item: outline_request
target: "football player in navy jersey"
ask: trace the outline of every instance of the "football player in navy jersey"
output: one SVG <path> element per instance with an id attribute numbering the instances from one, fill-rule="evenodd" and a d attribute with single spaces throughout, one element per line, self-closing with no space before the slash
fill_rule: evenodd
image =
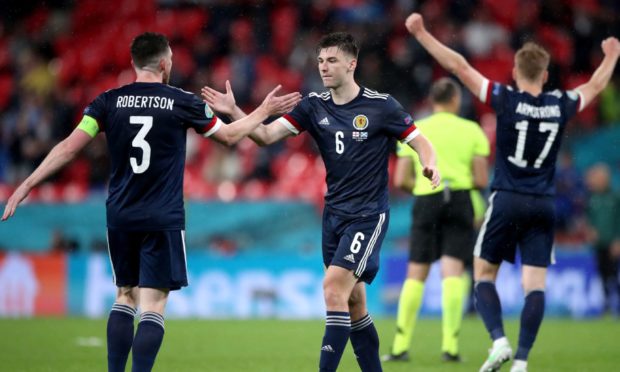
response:
<path id="1" fill-rule="evenodd" d="M 302 98 L 297 92 L 276 98 L 278 87 L 269 93 L 261 105 L 248 116 L 228 125 L 223 125 L 206 104 L 194 94 L 167 85 L 172 65 L 172 52 L 164 34 L 144 33 L 134 39 L 131 46 L 132 64 L 137 76 L 135 83 L 104 92 L 88 105 L 81 122 L 70 136 L 55 146 L 41 164 L 15 191 L 8 201 L 1 220 L 5 220 L 13 215 L 17 206 L 33 188 L 72 160 L 81 149 L 87 145 L 98 132 L 105 132 L 111 160 L 111 175 L 107 203 L 107 234 L 109 251 L 115 283 L 118 288 L 116 299 L 109 316 L 107 328 L 108 371 L 124 371 L 129 351 L 133 350 L 133 371 L 150 371 L 162 341 L 164 332 L 164 310 L 169 291 L 187 286 L 184 231 L 183 178 L 186 144 L 186 132 L 190 128 L 223 144 L 234 144 L 253 130 L 269 116 L 288 112 Z M 134 337 L 134 318 L 137 306 L 141 309 L 140 321 Z"/>
<path id="2" fill-rule="evenodd" d="M 378 336 L 366 306 L 365 282 L 371 284 L 379 268 L 379 251 L 388 226 L 389 216 L 388 193 L 388 159 L 393 137 L 409 145 L 419 154 L 424 173 L 434 187 L 438 186 L 440 177 L 436 167 L 435 153 L 430 143 L 416 128 L 412 118 L 393 97 L 358 85 L 354 79 L 354 72 L 357 65 L 358 47 L 353 37 L 345 33 L 334 33 L 323 37 L 318 46 L 318 69 L 327 91 L 322 93 L 309 93 L 293 111 L 270 124 L 259 126 L 250 136 L 258 145 L 268 145 L 306 130 L 314 139 L 318 146 L 327 170 L 326 180 L 328 189 L 325 199 L 322 236 L 323 260 L 326 271 L 323 286 L 327 314 L 325 331 L 320 356 L 320 371 L 335 371 L 349 338 L 362 371 L 381 371 Z M 228 81 L 225 95 L 205 86 L 202 97 L 217 111 L 230 115 L 235 120 L 245 115 L 235 104 Z"/>
<path id="3" fill-rule="evenodd" d="M 514 262 L 517 246 L 519 250 L 522 266 L 522 283 L 525 295 L 518 346 L 511 371 L 526 371 L 528 354 L 533 345 L 544 315 L 545 298 L 544 293 L 547 267 L 553 262 L 554 214 L 554 187 L 555 165 L 560 144 L 567 122 L 595 98 L 609 82 L 620 54 L 620 42 L 612 37 L 602 41 L 603 60 L 588 82 L 569 91 L 542 91 L 548 75 L 549 54 L 537 44 L 529 42 L 516 52 L 513 76 L 516 83 L 515 88 L 496 82 L 491 82 L 475 69 L 459 54 L 442 44 L 425 29 L 421 15 L 413 12 L 406 21 L 406 28 L 443 67 L 458 77 L 469 90 L 483 102 L 491 106 L 497 114 L 496 160 L 488 209 L 476 243 L 474 254 L 475 299 L 477 308 L 493 341 L 493 346 L 480 371 L 495 371 L 512 358 L 512 350 L 504 333 L 500 301 L 494 284 L 502 260 Z"/>

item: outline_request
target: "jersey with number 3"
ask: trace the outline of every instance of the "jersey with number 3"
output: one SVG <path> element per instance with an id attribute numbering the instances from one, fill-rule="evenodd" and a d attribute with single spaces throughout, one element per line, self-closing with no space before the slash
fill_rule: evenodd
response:
<path id="1" fill-rule="evenodd" d="M 353 100 L 345 104 L 338 105 L 333 102 L 330 92 L 311 93 L 291 112 L 277 120 L 295 134 L 306 131 L 313 137 L 319 149 L 326 167 L 326 181 L 328 190 L 325 196 L 326 207 L 333 213 L 350 216 L 362 216 L 382 213 L 389 209 L 388 200 L 388 160 L 393 138 L 397 138 L 403 143 L 407 143 L 419 134 L 412 118 L 395 99 L 388 95 L 379 93 L 360 86 L 360 92 Z"/>
<path id="2" fill-rule="evenodd" d="M 192 128 L 208 137 L 220 128 L 221 123 L 205 103 L 193 94 L 164 84 L 137 82 L 102 93 L 84 110 L 84 114 L 96 120 L 100 130 L 105 131 L 111 163 L 111 172 L 108 197 L 106 203 L 108 228 L 142 231 L 184 229 L 185 221 L 183 198 L 183 181 L 186 147 L 186 130 Z"/>
<path id="3" fill-rule="evenodd" d="M 554 181 L 556 160 L 567 121 L 583 108 L 583 99 L 578 91 L 562 91 L 558 90 L 542 93 L 536 97 L 526 92 L 513 90 L 511 87 L 485 80 L 480 93 L 480 99 L 492 107 L 497 114 L 496 145 L 496 157 L 494 173 L 491 189 L 512 191 L 526 194 L 551 195 L 555 193 Z"/>

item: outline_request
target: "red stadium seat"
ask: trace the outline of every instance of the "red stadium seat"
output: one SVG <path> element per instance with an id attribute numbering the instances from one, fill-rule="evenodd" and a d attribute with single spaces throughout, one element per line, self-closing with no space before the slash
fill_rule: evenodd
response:
<path id="1" fill-rule="evenodd" d="M 8 104 L 14 89 L 14 84 L 13 77 L 7 74 L 5 75 L 0 75 L 0 109 L 4 109 Z"/>

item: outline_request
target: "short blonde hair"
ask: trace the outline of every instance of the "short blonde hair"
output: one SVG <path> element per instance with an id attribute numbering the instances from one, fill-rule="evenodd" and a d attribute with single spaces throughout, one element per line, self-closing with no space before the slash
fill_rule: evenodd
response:
<path id="1" fill-rule="evenodd" d="M 518 50 L 515 56 L 515 61 L 516 67 L 521 76 L 527 80 L 533 82 L 539 79 L 549 66 L 550 56 L 548 52 L 541 46 L 533 42 L 527 42 Z"/>

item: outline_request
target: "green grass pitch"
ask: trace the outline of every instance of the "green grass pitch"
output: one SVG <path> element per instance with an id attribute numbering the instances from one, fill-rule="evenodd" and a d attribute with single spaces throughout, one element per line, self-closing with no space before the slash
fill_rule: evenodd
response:
<path id="1" fill-rule="evenodd" d="M 323 326 L 323 321 L 238 320 L 167 320 L 165 338 L 154 371 L 205 371 L 224 372 L 228 371 L 293 372 L 316 371 Z M 0 319 L 0 371 L 106 371 L 105 340 L 105 320 L 94 320 L 75 318 L 59 319 L 48 318 L 44 319 Z M 529 370 L 534 371 L 611 371 L 620 369 L 620 324 L 617 319 L 582 321 L 548 319 L 544 322 L 534 349 L 530 354 Z M 461 333 L 461 350 L 465 361 L 460 364 L 445 364 L 440 361 L 440 321 L 436 319 L 423 319 L 418 322 L 411 353 L 412 359 L 409 363 L 385 364 L 383 371 L 477 371 L 486 355 L 490 343 L 479 319 L 466 318 Z M 392 340 L 394 324 L 392 319 L 376 320 L 382 344 L 382 353 L 387 351 Z M 341 363 L 339 371 L 360 371 L 349 347 Z M 512 344 L 516 346 L 518 331 L 518 319 L 506 322 L 506 329 Z"/>

